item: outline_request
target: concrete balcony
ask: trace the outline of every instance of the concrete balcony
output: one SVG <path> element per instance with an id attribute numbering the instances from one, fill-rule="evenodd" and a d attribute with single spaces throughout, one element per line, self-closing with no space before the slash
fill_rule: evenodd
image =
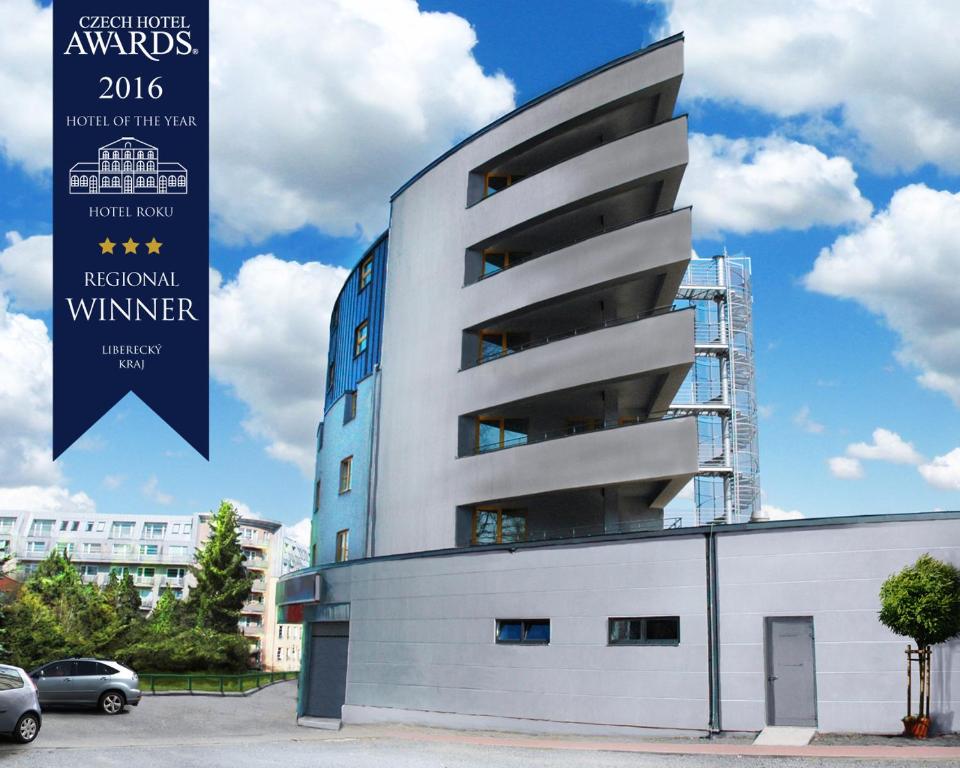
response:
<path id="1" fill-rule="evenodd" d="M 669 209 L 672 205 L 688 158 L 687 143 L 687 119 L 679 117 L 603 145 L 533 175 L 475 204 L 468 210 L 465 225 L 466 242 L 470 244 L 481 244 L 503 233 L 603 196 L 644 184 L 663 184 L 654 210 Z"/>
<path id="2" fill-rule="evenodd" d="M 252 584 L 251 589 L 252 592 L 264 592 L 266 589 L 266 585 L 265 580 L 261 579 L 255 579 Z"/>
<path id="3" fill-rule="evenodd" d="M 247 602 L 242 608 L 242 613 L 262 614 L 266 608 L 262 602 Z"/>
<path id="4" fill-rule="evenodd" d="M 691 209 L 682 209 L 647 219 L 603 233 L 497 273 L 466 287 L 460 298 L 463 308 L 463 327 L 469 327 L 572 293 L 608 284 L 625 282 L 645 273 L 665 275 L 654 305 L 662 305 L 675 296 L 691 251 Z"/>
<path id="5" fill-rule="evenodd" d="M 264 629 L 262 625 L 251 624 L 245 625 L 242 622 L 239 626 L 241 634 L 248 637 L 259 638 L 264 635 Z"/>
<path id="6" fill-rule="evenodd" d="M 667 408 L 693 361 L 693 312 L 679 311 L 596 330 L 514 353 L 459 372 L 463 384 L 455 390 L 459 398 L 458 409 L 461 414 L 490 409 L 501 404 L 539 397 L 552 392 L 575 389 L 586 385 L 641 377 L 655 371 L 662 382 L 650 390 L 644 410 L 656 416 Z"/>
<path id="7" fill-rule="evenodd" d="M 459 504 L 466 505 L 573 489 L 641 483 L 654 480 L 663 481 L 665 491 L 651 506 L 663 507 L 697 470 L 697 434 L 695 418 L 679 418 L 643 423 L 569 436 L 461 458 L 457 462 L 454 485 L 459 495 Z"/>

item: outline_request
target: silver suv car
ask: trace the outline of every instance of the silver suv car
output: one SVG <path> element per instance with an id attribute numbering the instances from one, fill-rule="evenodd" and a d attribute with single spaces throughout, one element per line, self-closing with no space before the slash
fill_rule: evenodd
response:
<path id="1" fill-rule="evenodd" d="M 26 672 L 17 667 L 0 664 L 0 734 L 12 735 L 15 740 L 21 743 L 29 743 L 35 739 L 41 727 L 41 712 L 36 687 Z"/>
<path id="2" fill-rule="evenodd" d="M 90 705 L 98 707 L 105 714 L 118 715 L 126 704 L 138 705 L 141 697 L 138 674 L 118 662 L 81 658 L 75 658 L 51 662 L 30 672 L 30 676 L 35 682 L 38 689 L 41 706 L 63 706 Z"/>

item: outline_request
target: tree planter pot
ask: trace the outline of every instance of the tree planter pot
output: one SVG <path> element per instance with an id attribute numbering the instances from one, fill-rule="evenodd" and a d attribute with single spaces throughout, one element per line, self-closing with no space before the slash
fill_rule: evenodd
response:
<path id="1" fill-rule="evenodd" d="M 928 734 L 930 723 L 930 719 L 926 717 L 903 717 L 904 731 L 904 735 L 917 739 L 926 739 Z"/>

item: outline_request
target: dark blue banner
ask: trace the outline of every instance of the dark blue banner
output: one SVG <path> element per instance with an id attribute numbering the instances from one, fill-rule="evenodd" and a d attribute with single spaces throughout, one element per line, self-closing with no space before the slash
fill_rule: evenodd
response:
<path id="1" fill-rule="evenodd" d="M 209 344 L 208 233 L 209 104 L 208 0 L 56 0 L 54 7 L 54 160 L 53 164 L 54 242 L 54 459 L 131 390 L 204 456 L 209 457 L 208 348 Z"/>

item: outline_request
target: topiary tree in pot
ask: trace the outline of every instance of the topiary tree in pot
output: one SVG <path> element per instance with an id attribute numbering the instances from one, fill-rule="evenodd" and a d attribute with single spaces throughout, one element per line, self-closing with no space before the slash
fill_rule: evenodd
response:
<path id="1" fill-rule="evenodd" d="M 926 736 L 930 722 L 930 667 L 932 647 L 960 634 L 960 569 L 925 554 L 912 565 L 889 577 L 882 586 L 880 592 L 881 609 L 879 616 L 881 623 L 897 634 L 913 640 L 917 648 L 907 647 L 908 688 L 907 693 L 907 715 L 903 720 L 906 733 L 922 739 Z M 912 661 L 918 660 L 920 684 L 918 712 L 914 717 L 912 713 Z"/>

